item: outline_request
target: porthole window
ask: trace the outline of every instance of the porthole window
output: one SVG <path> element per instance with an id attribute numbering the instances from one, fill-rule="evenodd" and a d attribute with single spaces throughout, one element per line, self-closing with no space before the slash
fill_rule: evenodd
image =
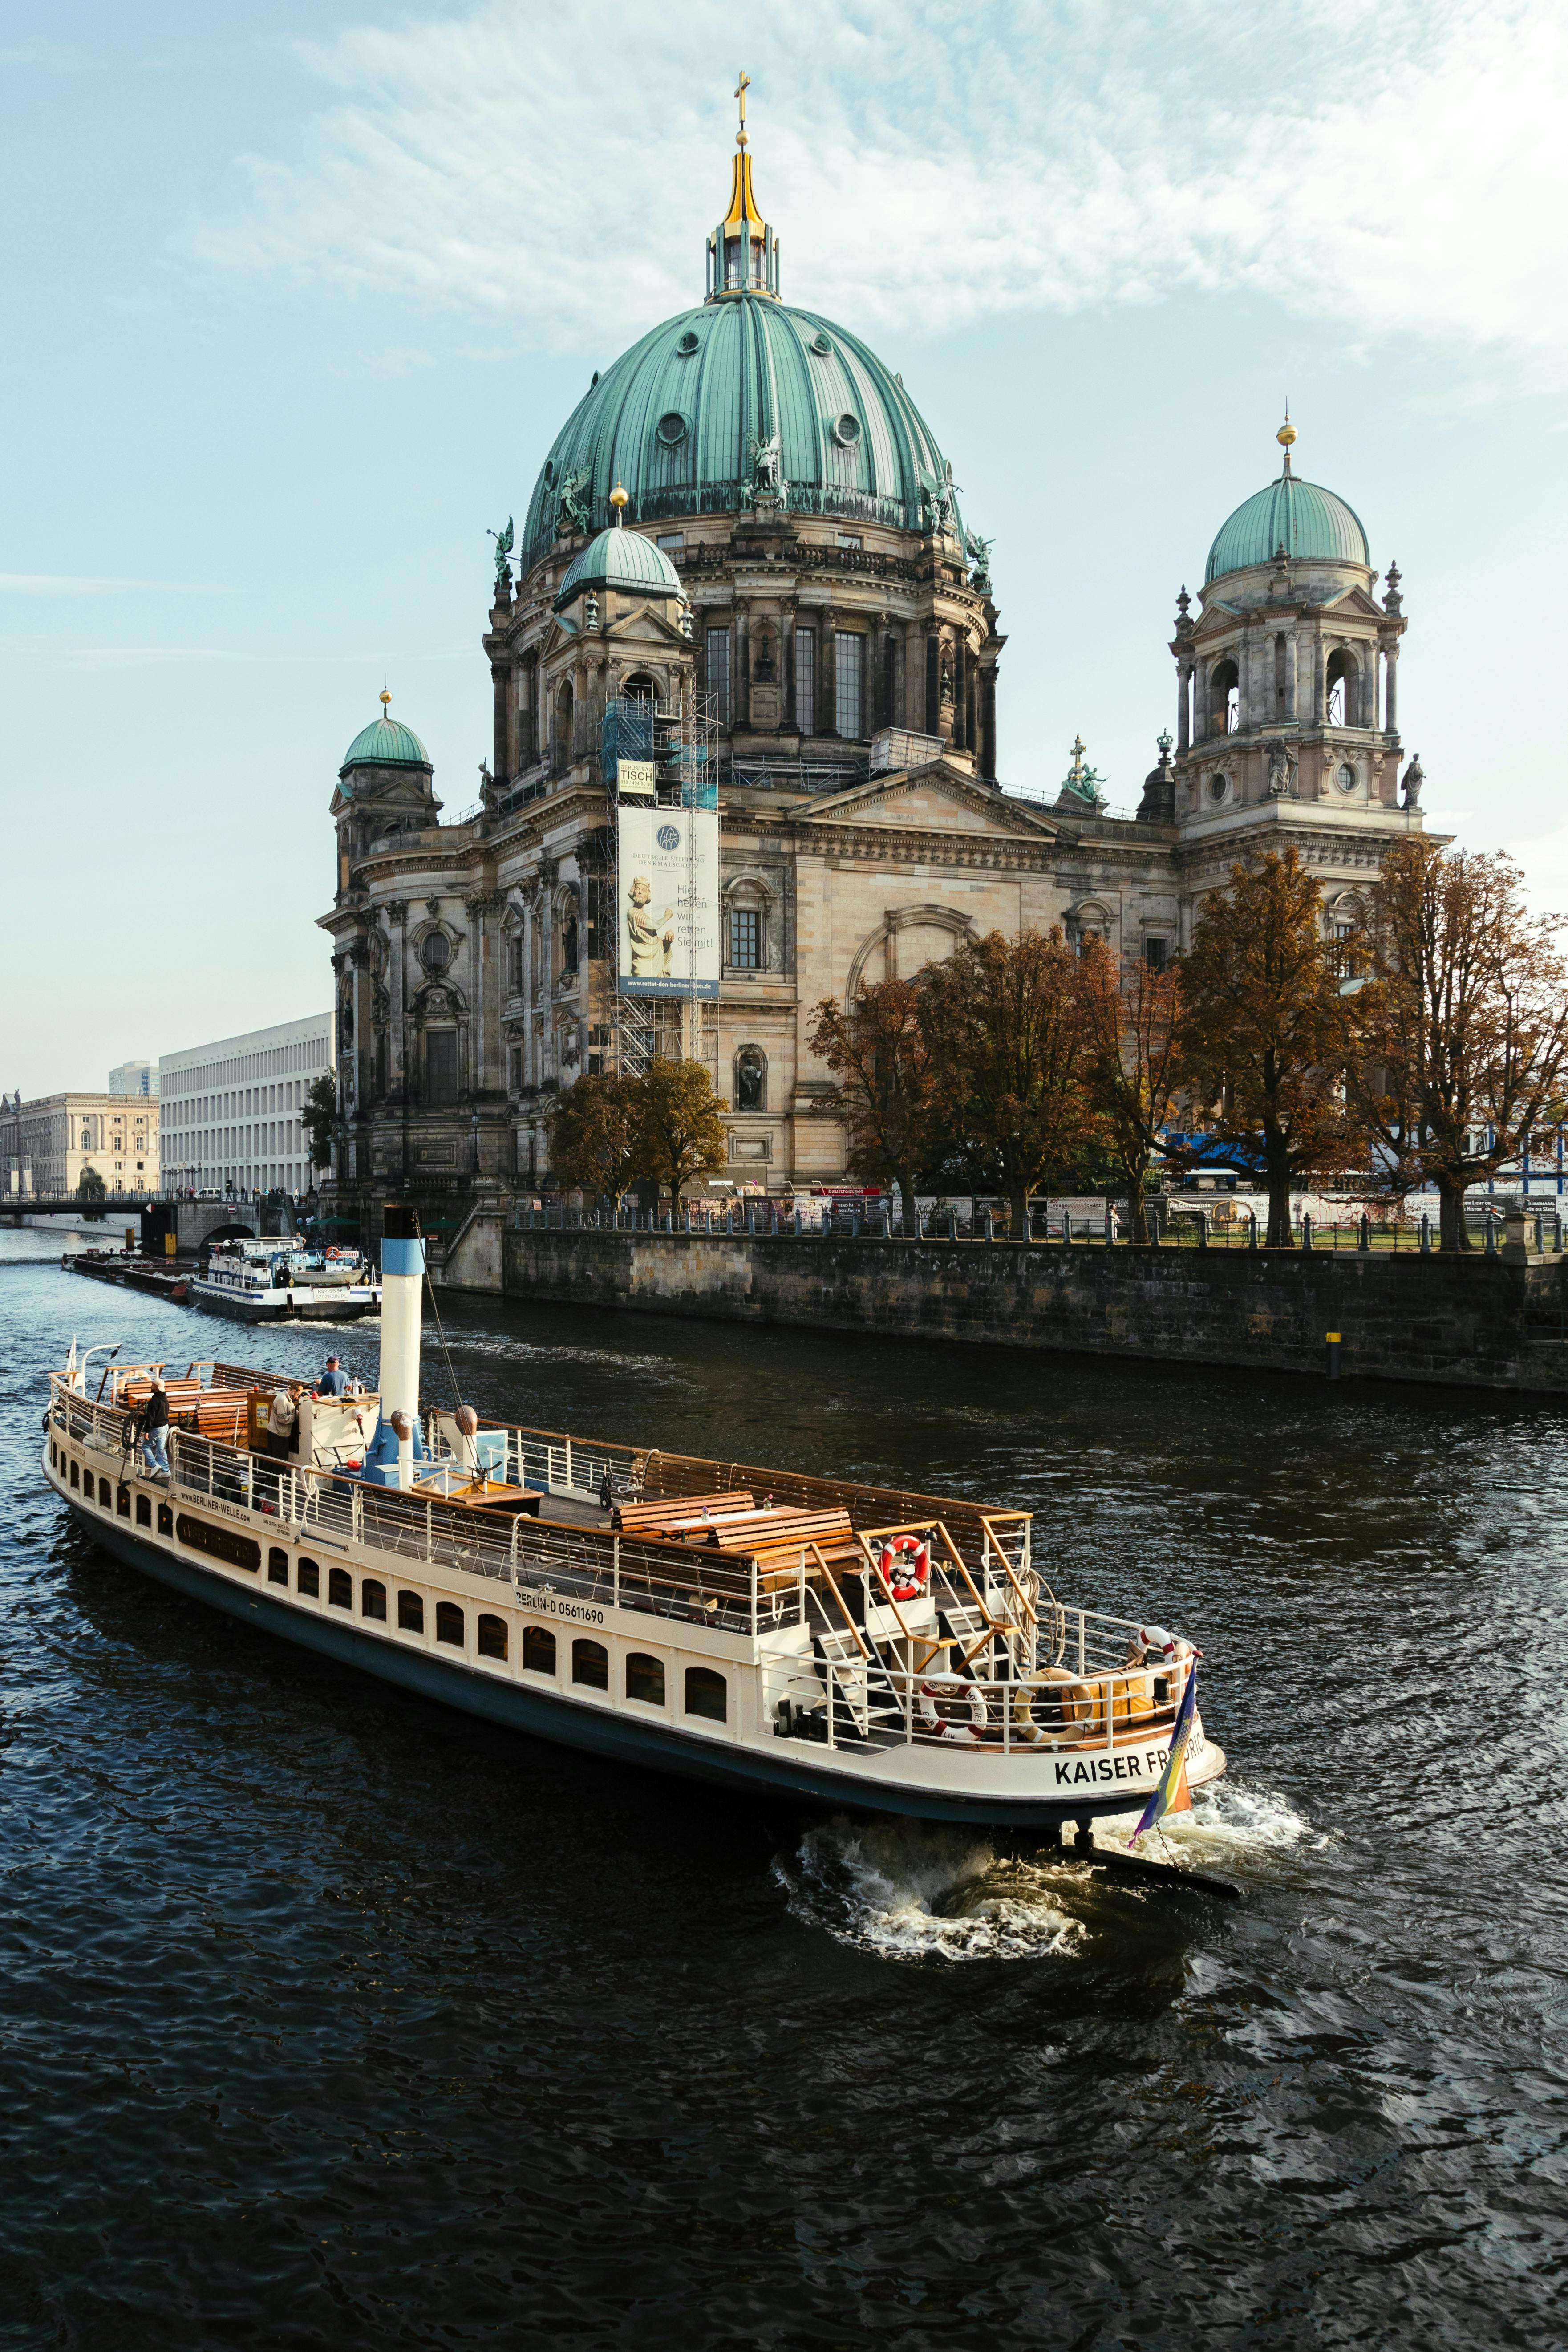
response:
<path id="1" fill-rule="evenodd" d="M 687 1714 L 723 1723 L 727 1719 L 727 1687 L 725 1676 L 710 1668 L 693 1667 L 687 1670 L 685 1679 L 685 1702 Z"/>
<path id="2" fill-rule="evenodd" d="M 1209 782 L 1208 789 L 1210 800 L 1217 803 L 1225 801 L 1228 792 L 1228 779 L 1223 775 L 1215 775 Z"/>
<path id="3" fill-rule="evenodd" d="M 424 1631 L 424 1612 L 422 1596 L 416 1592 L 405 1590 L 399 1591 L 397 1602 L 397 1622 L 399 1630 L 422 1634 Z"/>
<path id="4" fill-rule="evenodd" d="M 658 438 L 664 446 L 672 448 L 679 446 L 687 438 L 689 428 L 687 419 L 679 412 L 670 411 L 659 417 L 657 428 Z"/>
<path id="5" fill-rule="evenodd" d="M 553 460 L 547 458 L 543 467 L 542 478 L 544 483 L 547 487 L 552 484 L 555 474 Z"/>
<path id="6" fill-rule="evenodd" d="M 301 1558 L 297 1563 L 296 1575 L 296 1590 L 300 1595 L 320 1598 L 320 1565 L 310 1559 Z"/>
<path id="7" fill-rule="evenodd" d="M 700 339 L 696 332 L 689 329 L 683 332 L 678 341 L 676 347 L 678 353 L 684 357 L 689 357 L 697 352 L 700 347 Z"/>
<path id="8" fill-rule="evenodd" d="M 556 1671 L 556 1645 L 554 1633 L 541 1625 L 530 1625 L 523 1631 L 522 1663 L 525 1671 L 553 1676 Z"/>
<path id="9" fill-rule="evenodd" d="M 478 1653 L 480 1656 L 504 1661 L 508 1654 L 508 1634 L 505 1621 L 495 1614 L 484 1613 L 479 1617 L 476 1630 Z"/>
<path id="10" fill-rule="evenodd" d="M 1338 787 L 1342 793 L 1349 793 L 1355 791 L 1358 781 L 1355 770 L 1348 762 L 1341 765 L 1337 773 Z"/>
<path id="11" fill-rule="evenodd" d="M 665 1670 L 661 1660 L 648 1654 L 627 1654 L 626 1661 L 626 1692 L 627 1698 L 661 1707 L 665 1702 Z"/>
<path id="12" fill-rule="evenodd" d="M 572 1655 L 574 1683 L 602 1690 L 608 1690 L 608 1666 L 607 1651 L 602 1643 L 587 1640 L 574 1641 Z"/>
<path id="13" fill-rule="evenodd" d="M 349 1570 L 333 1567 L 329 1571 L 328 1605 L 345 1610 L 353 1610 L 353 1584 Z"/>
<path id="14" fill-rule="evenodd" d="M 841 446 L 848 447 L 856 445 L 861 437 L 861 426 L 858 418 L 851 413 L 846 413 L 837 419 L 833 428 L 833 436 Z"/>
<path id="15" fill-rule="evenodd" d="M 809 347 L 816 356 L 827 356 L 832 354 L 833 346 L 829 338 L 825 332 L 819 331 L 812 339 Z"/>
<path id="16" fill-rule="evenodd" d="M 422 962 L 426 971 L 435 975 L 443 972 L 448 968 L 451 957 L 451 942 L 444 932 L 438 930 L 431 932 L 425 940 L 420 950 Z"/>
<path id="17" fill-rule="evenodd" d="M 437 1601 L 436 1611 L 436 1637 L 437 1642 L 460 1648 L 465 1647 L 465 1628 L 462 1610 L 457 1605 L 447 1601 Z"/>
<path id="18" fill-rule="evenodd" d="M 384 1585 L 376 1580 L 364 1580 L 361 1587 L 361 1613 L 364 1618 L 384 1622 L 387 1616 L 386 1593 Z"/>

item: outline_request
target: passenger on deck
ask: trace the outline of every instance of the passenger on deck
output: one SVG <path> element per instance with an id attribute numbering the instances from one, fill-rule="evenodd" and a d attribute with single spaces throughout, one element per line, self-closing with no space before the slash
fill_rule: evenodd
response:
<path id="1" fill-rule="evenodd" d="M 269 1415 L 268 1451 L 275 1457 L 287 1458 L 292 1455 L 298 1444 L 299 1402 L 303 1393 L 302 1383 L 293 1382 L 287 1390 L 281 1389 L 275 1392 L 270 1402 Z"/>
<path id="2" fill-rule="evenodd" d="M 170 1415 L 166 1390 L 162 1379 L 153 1377 L 149 1397 L 141 1415 L 141 1451 L 144 1465 L 150 1475 L 167 1481 L 171 1473 L 166 1447 Z"/>
<path id="3" fill-rule="evenodd" d="M 349 1377 L 341 1368 L 339 1356 L 332 1354 L 328 1357 L 325 1370 L 317 1384 L 317 1394 L 323 1396 L 342 1396 L 348 1391 Z"/>

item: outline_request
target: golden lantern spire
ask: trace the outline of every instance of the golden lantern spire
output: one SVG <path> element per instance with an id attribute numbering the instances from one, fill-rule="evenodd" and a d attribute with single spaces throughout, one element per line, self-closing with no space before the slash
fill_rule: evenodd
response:
<path id="1" fill-rule="evenodd" d="M 746 92 L 750 86 L 750 78 L 742 68 L 739 71 L 738 83 L 734 95 L 739 104 L 739 126 L 736 142 L 738 147 L 744 149 L 748 143 L 745 127 Z"/>
<path id="2" fill-rule="evenodd" d="M 709 299 L 747 292 L 778 297 L 778 240 L 762 215 L 754 194 L 746 120 L 746 100 L 752 79 L 742 69 L 733 93 L 740 111 L 730 200 L 725 217 L 709 240 Z"/>

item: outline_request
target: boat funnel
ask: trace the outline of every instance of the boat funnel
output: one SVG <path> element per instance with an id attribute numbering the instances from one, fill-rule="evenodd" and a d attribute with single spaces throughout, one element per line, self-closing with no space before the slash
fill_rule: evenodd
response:
<path id="1" fill-rule="evenodd" d="M 417 1233 L 416 1213 L 408 1203 L 387 1203 L 384 1210 L 380 1376 L 381 1408 L 384 1426 L 400 1413 L 407 1416 L 411 1431 L 418 1423 L 423 1286 L 426 1268 L 425 1244 Z M 399 1447 L 399 1467 L 402 1472 L 408 1455 Z"/>

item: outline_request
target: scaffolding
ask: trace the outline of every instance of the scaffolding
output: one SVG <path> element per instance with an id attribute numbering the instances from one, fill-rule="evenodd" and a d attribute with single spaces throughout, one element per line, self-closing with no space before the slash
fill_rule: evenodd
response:
<path id="1" fill-rule="evenodd" d="M 615 698 L 606 704 L 602 730 L 603 770 L 612 808 L 618 812 L 623 762 L 641 771 L 642 784 L 650 767 L 657 805 L 717 812 L 719 697 L 698 695 L 687 688 L 674 709 L 658 706 L 651 698 Z M 716 1087 L 719 1046 L 717 1004 L 700 996 L 694 970 L 683 994 L 657 999 L 620 992 L 618 929 L 612 979 L 614 1061 L 619 1075 L 644 1076 L 654 1055 L 702 1061 Z M 696 901 L 696 827 L 687 828 L 689 903 Z"/>

